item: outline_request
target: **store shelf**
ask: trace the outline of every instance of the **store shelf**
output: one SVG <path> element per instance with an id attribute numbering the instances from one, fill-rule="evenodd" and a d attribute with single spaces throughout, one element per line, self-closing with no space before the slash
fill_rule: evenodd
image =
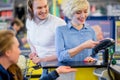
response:
<path id="1" fill-rule="evenodd" d="M 7 0 L 6 2 L 2 1 L 0 1 L 0 21 L 1 23 L 4 22 L 8 23 L 10 21 L 14 18 L 14 0 Z"/>

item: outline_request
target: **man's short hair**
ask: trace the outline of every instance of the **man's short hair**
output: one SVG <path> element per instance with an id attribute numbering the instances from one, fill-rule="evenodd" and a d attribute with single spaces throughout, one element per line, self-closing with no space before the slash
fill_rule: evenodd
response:
<path id="1" fill-rule="evenodd" d="M 15 23 L 18 27 L 19 26 L 22 28 L 24 25 L 22 21 L 20 19 L 16 18 L 12 21 L 11 25 L 12 27 Z"/>

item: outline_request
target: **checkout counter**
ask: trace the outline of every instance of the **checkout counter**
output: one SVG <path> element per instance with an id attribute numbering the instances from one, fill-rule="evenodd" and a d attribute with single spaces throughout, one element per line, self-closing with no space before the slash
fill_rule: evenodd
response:
<path id="1" fill-rule="evenodd" d="M 91 62 L 85 62 L 81 61 L 81 62 L 76 61 L 72 61 L 64 63 L 60 63 L 60 62 L 55 61 L 53 62 L 43 62 L 41 65 L 43 68 L 48 69 L 51 71 L 59 66 L 63 65 L 70 66 L 74 68 L 77 68 L 77 72 L 75 72 L 75 79 L 73 80 L 98 80 L 98 77 L 95 75 L 93 73 L 96 68 L 106 67 L 106 65 L 102 65 L 101 62 L 102 61 L 93 62 L 89 63 Z"/>

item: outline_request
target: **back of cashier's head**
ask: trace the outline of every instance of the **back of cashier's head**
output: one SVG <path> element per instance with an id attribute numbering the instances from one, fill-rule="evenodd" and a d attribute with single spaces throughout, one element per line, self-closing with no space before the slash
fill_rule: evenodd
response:
<path id="1" fill-rule="evenodd" d="M 86 9 L 87 7 L 89 13 L 90 6 L 88 1 L 86 0 L 64 0 L 62 4 L 62 8 L 64 15 L 70 19 L 72 18 L 73 14 L 77 11 L 84 9 Z"/>
<path id="2" fill-rule="evenodd" d="M 0 57 L 4 55 L 6 51 L 7 50 L 11 49 L 12 45 L 14 41 L 13 40 L 14 35 L 15 36 L 14 32 L 10 30 L 0 30 Z"/>

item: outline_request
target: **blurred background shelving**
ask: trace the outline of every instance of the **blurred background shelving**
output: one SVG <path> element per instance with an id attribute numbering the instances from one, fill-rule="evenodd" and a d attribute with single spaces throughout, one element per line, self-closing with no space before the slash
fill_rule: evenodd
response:
<path id="1" fill-rule="evenodd" d="M 24 23 L 25 21 L 27 10 L 26 10 L 27 8 L 27 0 L 0 0 L 0 21 L 3 20 L 1 21 L 9 20 L 16 17 L 20 18 Z M 90 14 L 88 15 L 93 16 L 120 16 L 120 0 L 88 0 L 90 3 Z M 63 1 L 65 0 L 48 0 L 49 2 L 50 9 L 50 13 L 54 14 L 54 15 L 64 18 L 64 16 L 61 9 L 61 3 L 65 2 Z"/>
<path id="2" fill-rule="evenodd" d="M 6 29 L 9 25 L 11 21 L 14 17 L 14 0 L 0 0 L 0 29 Z"/>

